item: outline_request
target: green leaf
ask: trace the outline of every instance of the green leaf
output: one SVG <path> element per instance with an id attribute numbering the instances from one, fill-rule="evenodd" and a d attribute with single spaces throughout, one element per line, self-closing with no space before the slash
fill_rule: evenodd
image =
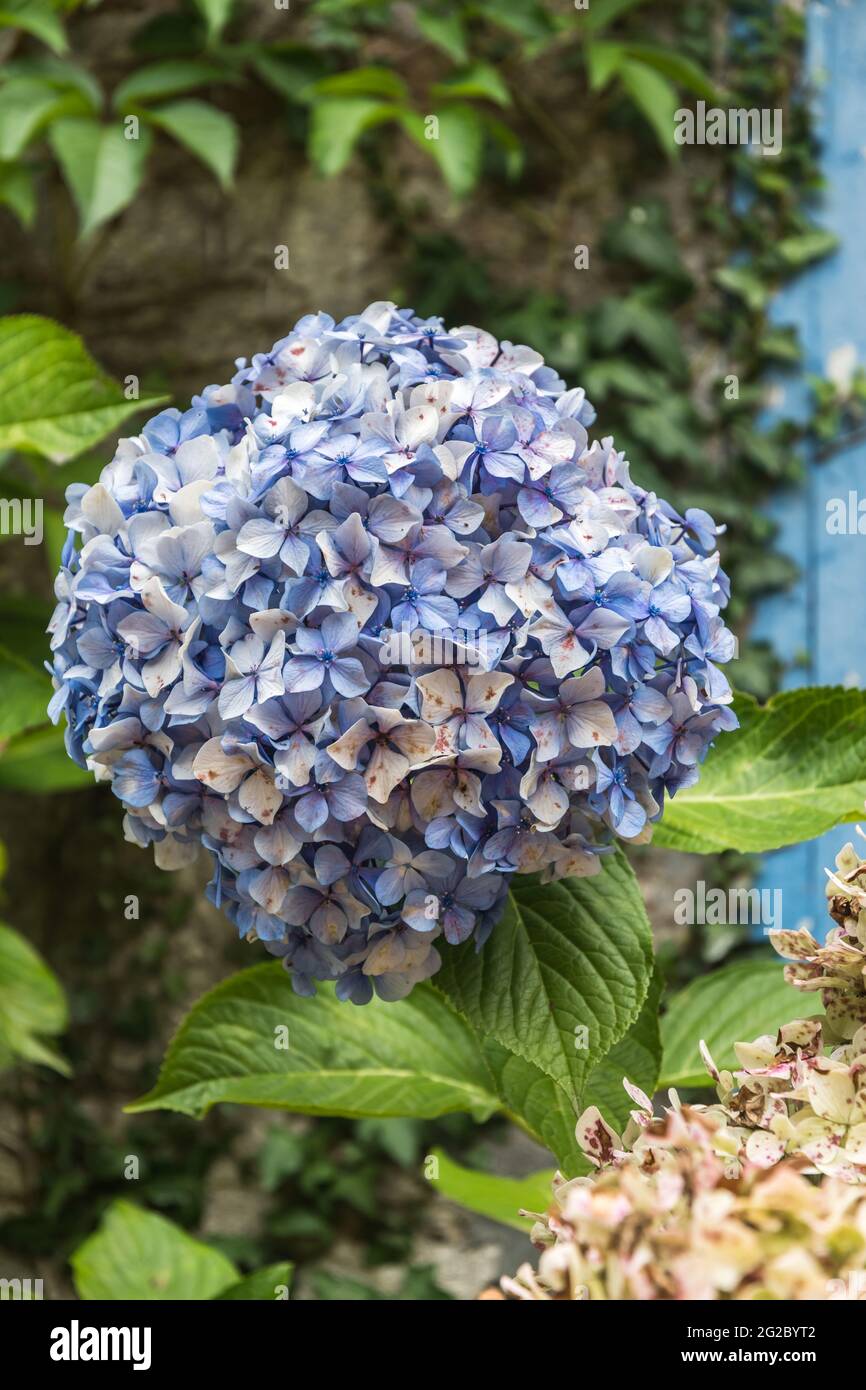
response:
<path id="1" fill-rule="evenodd" d="M 0 757 L 0 788 L 34 794 L 93 787 L 93 776 L 73 762 L 65 750 L 63 731 L 50 725 L 26 732 L 10 741 Z"/>
<path id="2" fill-rule="evenodd" d="M 678 51 L 665 46 L 645 43 L 629 43 L 625 45 L 627 55 L 654 69 L 679 86 L 709 101 L 721 100 L 719 89 L 699 65 Z"/>
<path id="3" fill-rule="evenodd" d="M 56 84 L 43 78 L 23 76 L 10 78 L 0 89 L 0 160 L 8 162 L 16 160 L 31 140 L 41 133 L 50 123 L 64 117 L 89 112 L 91 103 L 76 89 L 58 90 Z"/>
<path id="4" fill-rule="evenodd" d="M 359 97 L 343 98 L 330 97 L 315 101 L 312 112 L 309 141 L 309 155 L 312 162 L 321 173 L 330 176 L 337 174 L 346 166 L 358 141 L 365 132 L 377 125 L 393 119 L 400 114 L 400 107 L 370 98 Z"/>
<path id="5" fill-rule="evenodd" d="M 49 139 L 78 210 L 81 236 L 86 236 L 122 211 L 135 197 L 141 184 L 151 141 L 149 131 L 141 128 L 137 139 L 127 139 L 121 124 L 104 125 L 92 118 L 71 118 L 57 121 L 51 126 Z"/>
<path id="6" fill-rule="evenodd" d="M 475 1213 L 515 1228 L 526 1234 L 528 1230 L 528 1219 L 518 1216 L 521 1210 L 539 1213 L 546 1211 L 552 1201 L 552 1184 L 556 1170 L 538 1171 L 518 1180 L 467 1168 L 450 1159 L 441 1149 L 434 1149 L 431 1155 L 438 1162 L 438 1176 L 433 1180 L 437 1191 L 444 1197 Z"/>
<path id="7" fill-rule="evenodd" d="M 638 1017 L 624 1036 L 591 1072 L 581 1102 L 581 1110 L 593 1104 L 602 1111 L 609 1123 L 619 1128 L 623 1125 L 633 1104 L 623 1086 L 625 1077 L 651 1096 L 656 1089 L 662 1057 L 662 1044 L 659 1023 L 659 1007 L 663 985 L 660 971 L 656 966 L 645 1002 Z"/>
<path id="8" fill-rule="evenodd" d="M 55 975 L 25 938 L 5 925 L 0 925 L 0 1065 L 5 1066 L 17 1058 L 46 1065 L 64 1074 L 69 1074 L 68 1064 L 42 1039 L 44 1035 L 51 1037 L 62 1033 L 67 1023 L 67 1009 L 63 990 Z"/>
<path id="9" fill-rule="evenodd" d="M 57 54 L 62 53 L 69 47 L 61 18 L 49 0 L 2 0 L 0 7 L 0 27 L 14 27 L 29 33 L 52 49 Z"/>
<path id="10" fill-rule="evenodd" d="M 478 62 L 468 70 L 431 87 L 431 92 L 435 97 L 481 99 L 491 101 L 501 106 L 506 107 L 512 104 L 511 94 L 507 85 L 495 67 L 488 63 Z"/>
<path id="11" fill-rule="evenodd" d="M 120 426 L 129 416 L 161 404 L 165 397 L 149 397 L 136 401 L 126 400 L 122 388 L 98 367 L 76 335 L 47 319 L 30 314 L 0 318 L 0 448 L 36 452 L 56 463 L 74 458 Z"/>
<path id="12" fill-rule="evenodd" d="M 675 139 L 675 113 L 679 106 L 679 98 L 675 87 L 663 76 L 653 68 L 644 63 L 629 59 L 617 65 L 617 74 L 623 88 L 653 128 L 661 146 L 671 158 L 679 158 L 680 148 Z"/>
<path id="13" fill-rule="evenodd" d="M 203 163 L 214 173 L 223 189 L 227 190 L 232 184 L 239 146 L 238 128 L 233 118 L 209 104 L 193 99 L 187 99 L 149 110 L 145 114 L 146 119 L 169 134 Z"/>
<path id="14" fill-rule="evenodd" d="M 369 96 L 397 102 L 405 101 L 408 97 L 408 88 L 402 78 L 390 68 L 367 66 L 326 77 L 315 83 L 314 95 L 342 97 L 359 96 Z"/>
<path id="15" fill-rule="evenodd" d="M 591 90 L 601 90 L 618 70 L 625 57 L 625 45 L 603 41 L 590 43 L 587 48 L 587 62 Z"/>
<path id="16" fill-rule="evenodd" d="M 468 57 L 466 33 L 460 16 L 456 13 L 445 15 L 432 14 L 422 9 L 416 9 L 414 19 L 419 32 L 431 43 L 437 46 L 456 62 L 463 63 Z"/>
<path id="17" fill-rule="evenodd" d="M 282 966 L 270 963 L 242 971 L 213 990 L 194 1006 L 171 1044 L 155 1089 L 127 1108 L 132 1114 L 162 1107 L 201 1117 L 214 1103 L 252 1104 L 304 1113 L 354 1117 L 400 1115 L 426 1119 L 458 1110 L 485 1117 L 498 1107 L 498 1099 L 467 1024 L 432 990 L 415 989 L 409 999 L 394 1005 L 375 1000 L 362 1010 L 338 1002 L 331 987 L 321 987 L 314 999 L 298 999 Z M 287 1029 L 286 1046 L 281 1046 L 282 1028 Z"/>
<path id="18" fill-rule="evenodd" d="M 451 192 L 458 197 L 463 197 L 472 191 L 479 179 L 482 166 L 484 139 L 484 129 L 481 114 L 471 106 L 456 103 L 445 107 L 438 113 L 438 138 L 429 140 L 422 138 L 417 141 L 434 158 Z"/>
<path id="19" fill-rule="evenodd" d="M 246 1301 L 252 1300 L 265 1301 L 278 1301 L 286 1298 L 288 1290 L 291 1286 L 294 1267 L 292 1263 L 286 1262 L 265 1267 L 250 1274 L 217 1295 L 217 1300 Z"/>
<path id="20" fill-rule="evenodd" d="M 71 1257 L 74 1284 L 80 1299 L 140 1302 L 157 1300 L 198 1301 L 211 1299 L 238 1283 L 240 1276 L 234 1265 L 219 1251 L 191 1237 L 169 1220 L 123 1200 L 117 1200 L 106 1210 L 99 1230 L 83 1242 Z"/>
<path id="21" fill-rule="evenodd" d="M 839 238 L 831 232 L 819 229 L 815 229 L 808 232 L 784 238 L 775 245 L 775 252 L 790 266 L 799 268 L 833 253 L 840 244 Z"/>
<path id="22" fill-rule="evenodd" d="M 697 785 L 682 790 L 670 801 L 654 835 L 655 843 L 685 851 L 716 853 L 730 848 L 752 854 L 815 838 L 836 825 L 861 818 L 866 791 L 866 692 L 838 687 L 806 687 L 776 695 L 762 707 L 750 696 L 738 695 L 734 706 L 741 728 L 719 737 L 703 765 Z"/>
<path id="23" fill-rule="evenodd" d="M 750 1042 L 763 1034 L 775 1034 L 781 1025 L 819 1010 L 819 1003 L 814 995 L 805 1000 L 802 994 L 785 983 L 781 962 L 775 960 L 739 961 L 695 980 L 674 996 L 662 1021 L 663 1056 L 659 1088 L 713 1086 L 699 1053 L 699 1041 L 705 1041 L 717 1066 L 726 1069 L 737 1068 L 734 1042 Z"/>
<path id="24" fill-rule="evenodd" d="M 229 19 L 233 8 L 234 0 L 195 0 L 196 7 L 205 19 L 207 25 L 208 41 L 212 41 L 219 38 Z"/>
<path id="25" fill-rule="evenodd" d="M 0 167 L 0 204 L 10 209 L 25 228 L 31 228 L 35 220 L 37 207 L 34 178 L 31 170 L 26 167 L 12 163 Z"/>
<path id="26" fill-rule="evenodd" d="M 742 301 L 752 312 L 758 312 L 766 306 L 771 292 L 771 286 L 754 272 L 746 268 L 733 266 L 719 269 L 713 275 L 714 282 L 729 293 Z"/>
<path id="27" fill-rule="evenodd" d="M 590 0 L 587 10 L 578 15 L 579 24 L 586 27 L 589 34 L 596 34 L 611 24 L 622 15 L 641 4 L 645 0 Z"/>
<path id="28" fill-rule="evenodd" d="M 51 680 L 44 671 L 35 668 L 12 652 L 0 647 L 0 743 L 25 730 L 46 723 L 46 709 L 53 692 Z"/>
<path id="29" fill-rule="evenodd" d="M 225 82 L 230 79 L 226 70 L 213 63 L 191 59 L 187 60 L 175 59 L 148 65 L 133 73 L 116 87 L 112 100 L 113 107 L 120 114 L 126 114 L 131 107 L 140 103 L 168 98 L 210 83 Z"/>
<path id="30" fill-rule="evenodd" d="M 601 872 L 592 878 L 569 879 L 543 886 L 519 876 L 514 880 L 507 910 L 481 953 L 471 943 L 446 951 L 435 983 L 483 1036 L 494 1040 L 553 1079 L 577 1105 L 592 1067 L 622 1038 L 639 1013 L 647 993 L 652 972 L 652 942 L 649 924 L 633 873 L 621 852 L 603 859 Z"/>

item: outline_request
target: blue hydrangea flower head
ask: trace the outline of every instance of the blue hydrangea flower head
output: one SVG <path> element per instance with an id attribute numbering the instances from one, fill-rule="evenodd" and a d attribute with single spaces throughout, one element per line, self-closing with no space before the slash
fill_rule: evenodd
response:
<path id="1" fill-rule="evenodd" d="M 532 349 L 377 302 L 339 323 L 323 313 L 306 316 L 267 353 L 240 360 L 231 384 L 207 387 L 187 411 L 165 410 L 119 448 L 95 485 L 68 488 L 68 536 L 51 625 L 55 721 L 65 712 L 69 755 L 108 782 L 125 809 L 124 832 L 168 870 L 191 863 L 202 845 L 214 862 L 209 894 L 248 940 L 258 938 L 283 959 L 300 994 L 330 979 L 344 1000 L 397 999 L 438 969 L 441 950 L 472 938 L 483 944 L 501 914 L 511 875 L 538 871 L 544 880 L 594 873 L 617 840 L 647 840 L 668 796 L 696 781 L 700 762 L 717 733 L 737 726 L 723 667 L 735 650 L 721 617 L 730 592 L 715 545 L 719 530 L 704 510 L 678 511 L 631 480 L 628 463 L 609 438 L 588 440 L 595 413 L 580 389 L 569 389 Z"/>

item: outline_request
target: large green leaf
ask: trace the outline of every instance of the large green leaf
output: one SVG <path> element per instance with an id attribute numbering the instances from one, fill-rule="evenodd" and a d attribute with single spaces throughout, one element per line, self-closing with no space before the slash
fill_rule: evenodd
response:
<path id="1" fill-rule="evenodd" d="M 5 747 L 0 758 L 0 788 L 32 794 L 52 793 L 57 791 L 90 788 L 94 785 L 93 776 L 73 762 L 66 752 L 62 728 L 47 724 L 15 736 Z"/>
<path id="2" fill-rule="evenodd" d="M 742 726 L 737 731 L 720 736 L 703 765 L 698 784 L 681 792 L 669 803 L 654 835 L 655 842 L 676 849 L 705 853 L 734 849 L 743 852 L 762 852 L 815 837 L 841 823 L 859 819 L 866 799 L 866 691 L 836 687 L 808 687 L 775 695 L 764 707 L 749 696 L 739 695 L 734 705 Z"/>
<path id="3" fill-rule="evenodd" d="M 205 102 L 188 99 L 175 102 L 147 111 L 146 116 L 151 123 L 168 133 L 213 172 L 224 189 L 228 189 L 232 184 L 239 146 L 238 126 L 230 116 Z"/>
<path id="4" fill-rule="evenodd" d="M 50 126 L 49 139 L 78 210 L 81 236 L 86 236 L 123 210 L 135 197 L 140 187 L 151 142 L 150 132 L 142 126 L 136 138 L 127 138 L 122 123 L 103 124 L 93 118 L 81 117 L 56 121 Z"/>
<path id="5" fill-rule="evenodd" d="M 12 652 L 0 647 L 0 749 L 5 740 L 25 730 L 46 723 L 46 706 L 52 697 L 52 682 L 45 672 L 32 666 Z"/>
<path id="6" fill-rule="evenodd" d="M 437 1176 L 432 1180 L 437 1191 L 444 1197 L 476 1213 L 520 1230 L 526 1235 L 528 1228 L 528 1220 L 519 1216 L 521 1210 L 536 1212 L 546 1211 L 552 1200 L 551 1186 L 555 1175 L 555 1170 L 538 1171 L 520 1179 L 506 1177 L 468 1168 L 453 1161 L 440 1149 L 434 1149 L 432 1156 L 436 1160 L 438 1168 Z"/>
<path id="7" fill-rule="evenodd" d="M 590 1074 L 582 1098 L 581 1109 L 593 1104 L 602 1111 L 609 1123 L 617 1127 L 622 1126 L 633 1104 L 623 1086 L 626 1078 L 651 1096 L 656 1089 L 662 1057 L 662 1045 L 659 1022 L 659 1007 L 663 983 L 660 971 L 656 966 L 646 999 L 639 1015 L 626 1034 L 596 1066 Z"/>
<path id="8" fill-rule="evenodd" d="M 130 1202 L 118 1199 L 107 1209 L 99 1231 L 86 1239 L 71 1257 L 74 1283 L 81 1300 L 143 1301 L 166 1300 L 198 1301 L 212 1299 L 239 1283 L 240 1275 L 234 1265 L 221 1252 L 191 1237 L 173 1223 Z"/>
<path id="9" fill-rule="evenodd" d="M 156 1088 L 129 1108 L 133 1113 L 162 1107 L 201 1117 L 217 1101 L 258 1105 L 313 1114 L 431 1117 L 454 1111 L 469 1111 L 482 1118 L 497 1108 L 500 1102 L 468 1026 L 440 996 L 430 989 L 415 989 L 408 1000 L 392 1005 L 376 1000 L 361 1010 L 339 1002 L 330 987 L 321 987 L 314 999 L 299 999 L 279 963 L 268 963 L 238 973 L 205 996 L 190 1012 L 170 1047 Z"/>
<path id="10" fill-rule="evenodd" d="M 123 423 L 130 415 L 160 404 L 165 397 L 151 397 L 136 401 L 126 400 L 122 388 L 98 367 L 76 335 L 45 318 L 29 315 L 0 318 L 0 449 L 32 450 L 57 463 L 76 457 Z"/>
<path id="11" fill-rule="evenodd" d="M 814 994 L 807 999 L 784 981 L 781 963 L 776 959 L 767 961 L 739 961 L 695 980 L 674 996 L 662 1021 L 663 1058 L 659 1088 L 712 1085 L 699 1053 L 699 1041 L 705 1041 L 717 1066 L 731 1069 L 737 1065 L 733 1044 L 767 1034 L 774 1034 L 783 1023 L 821 1011 Z"/>
<path id="12" fill-rule="evenodd" d="M 443 953 L 443 965 L 435 981 L 483 1038 L 492 1038 L 554 1080 L 577 1104 L 591 1069 L 624 1036 L 645 1002 L 653 967 L 651 930 L 633 873 L 621 852 L 605 858 L 599 875 L 541 886 L 533 879 L 515 878 L 505 915 L 480 953 L 471 942 Z"/>
<path id="13" fill-rule="evenodd" d="M 60 1034 L 66 1026 L 67 1012 L 64 992 L 56 977 L 32 946 L 18 933 L 0 924 L 0 1066 L 7 1066 L 16 1058 L 43 1064 L 68 1074 L 68 1064 L 42 1039 Z"/>

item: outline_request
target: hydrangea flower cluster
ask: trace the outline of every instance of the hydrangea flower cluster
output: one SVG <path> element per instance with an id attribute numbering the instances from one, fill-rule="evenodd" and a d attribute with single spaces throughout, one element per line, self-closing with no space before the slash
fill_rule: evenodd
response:
<path id="1" fill-rule="evenodd" d="M 654 1118 L 647 1097 L 630 1087 L 638 1106 L 624 1141 L 617 1138 L 593 1111 L 584 1116 L 578 1131 L 588 1158 L 599 1168 L 595 1176 L 556 1183 L 551 1211 L 537 1217 L 531 1238 L 543 1249 L 536 1272 L 528 1262 L 501 1284 L 508 1297 L 524 1300 L 814 1300 L 857 1299 L 863 1295 L 866 1260 L 866 1191 L 828 1176 L 818 1185 L 805 1176 L 799 1161 L 788 1158 L 769 1168 L 749 1162 L 731 1164 L 737 1143 L 716 1114 L 701 1107 L 675 1105 Z"/>
<path id="2" fill-rule="evenodd" d="M 322 313 L 305 317 L 267 353 L 239 361 L 231 385 L 207 387 L 187 411 L 165 410 L 119 448 L 96 485 L 69 488 L 66 544 L 52 625 L 55 721 L 65 711 L 69 754 L 107 779 L 125 808 L 125 833 L 169 869 L 188 862 L 202 843 L 215 862 L 210 894 L 248 939 L 259 938 L 284 959 L 299 993 L 312 993 L 315 979 L 333 979 L 340 999 L 399 998 L 440 964 L 435 942 L 484 941 L 501 910 L 511 874 L 539 870 L 548 876 L 592 873 L 615 838 L 647 838 L 667 796 L 697 780 L 697 766 L 717 732 L 736 727 L 722 666 L 734 651 L 721 615 L 730 591 L 715 548 L 718 529 L 703 510 L 678 511 L 631 481 L 627 462 L 609 438 L 588 443 L 593 411 L 581 389 L 569 389 L 532 349 L 379 302 L 339 323 Z"/>

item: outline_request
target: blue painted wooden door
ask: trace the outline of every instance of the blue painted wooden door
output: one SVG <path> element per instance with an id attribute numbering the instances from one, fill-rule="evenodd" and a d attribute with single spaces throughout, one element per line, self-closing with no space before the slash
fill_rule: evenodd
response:
<path id="1" fill-rule="evenodd" d="M 836 0 L 808 5 L 808 68 L 817 88 L 815 115 L 827 185 L 819 219 L 842 239 L 839 251 L 797 279 L 774 303 L 774 320 L 798 325 L 804 348 L 804 370 L 823 375 L 854 359 L 866 364 L 866 0 Z M 766 601 L 757 616 L 753 635 L 768 639 L 787 661 L 805 660 L 805 664 L 790 674 L 787 684 L 866 684 L 866 535 L 831 535 L 827 529 L 827 502 L 847 498 L 851 490 L 866 498 L 866 445 L 861 444 L 820 463 L 808 458 L 808 476 L 802 488 L 779 498 L 769 510 L 780 527 L 780 545 L 801 566 L 801 578 L 794 590 Z M 765 857 L 759 887 L 780 888 L 786 927 L 807 922 L 822 936 L 828 923 L 824 894 L 824 865 L 832 867 L 836 852 L 854 835 L 853 826 L 843 826 L 815 841 Z M 777 407 L 788 416 L 803 410 L 803 392 L 793 389 Z"/>

